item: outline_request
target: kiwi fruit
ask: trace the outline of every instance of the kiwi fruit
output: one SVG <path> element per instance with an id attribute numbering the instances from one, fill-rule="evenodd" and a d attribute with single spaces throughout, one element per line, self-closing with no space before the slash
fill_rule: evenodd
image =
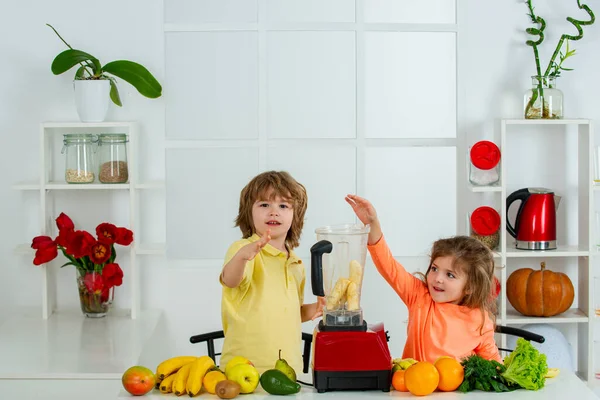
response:
<path id="1" fill-rule="evenodd" d="M 219 398 L 224 399 L 232 399 L 239 395 L 241 390 L 241 386 L 237 382 L 230 380 L 225 380 L 218 382 L 215 388 L 215 393 Z"/>

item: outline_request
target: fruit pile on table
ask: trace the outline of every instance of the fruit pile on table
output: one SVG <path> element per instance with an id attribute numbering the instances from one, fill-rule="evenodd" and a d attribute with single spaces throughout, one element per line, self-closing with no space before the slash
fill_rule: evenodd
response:
<path id="1" fill-rule="evenodd" d="M 166 359 L 157 366 L 155 374 L 147 368 L 140 366 L 129 368 L 123 375 L 122 382 L 125 390 L 134 395 L 143 395 L 155 389 L 165 394 L 172 393 L 178 396 L 187 395 L 193 397 L 202 393 L 207 393 L 215 395 L 222 399 L 232 399 L 241 394 L 253 393 L 259 384 L 266 392 L 276 395 L 294 394 L 300 392 L 300 386 L 296 381 L 296 374 L 293 368 L 280 356 L 274 364 L 273 368 L 266 371 L 261 375 L 249 359 L 239 356 L 232 358 L 222 370 L 217 366 L 212 358 L 208 356 L 180 356 Z"/>
<path id="2" fill-rule="evenodd" d="M 546 356 L 541 353 L 526 340 L 519 338 L 515 350 L 506 357 L 502 363 L 492 360 L 487 360 L 477 355 L 468 356 L 460 361 L 448 356 L 441 357 L 433 363 L 408 358 L 391 360 L 392 387 L 398 391 L 410 392 L 414 395 L 423 396 L 438 391 L 448 392 L 457 390 L 463 392 L 475 390 L 497 392 L 507 392 L 520 389 L 537 390 L 545 386 L 545 378 L 553 378 L 559 373 L 558 369 L 547 367 Z M 232 399 L 241 394 L 253 393 L 259 384 L 267 393 L 275 395 L 286 395 L 298 393 L 302 387 L 296 382 L 296 372 L 280 355 L 273 367 L 261 375 L 249 359 L 239 356 L 232 358 L 223 370 L 216 366 L 214 360 L 208 356 L 182 356 L 170 358 L 160 363 L 154 373 L 149 369 L 142 366 L 131 367 L 123 374 L 122 381 L 124 388 L 133 395 L 143 395 L 157 388 L 162 393 L 172 393 L 178 396 L 187 394 L 190 398 L 203 393 L 215 395 L 222 399 Z"/>

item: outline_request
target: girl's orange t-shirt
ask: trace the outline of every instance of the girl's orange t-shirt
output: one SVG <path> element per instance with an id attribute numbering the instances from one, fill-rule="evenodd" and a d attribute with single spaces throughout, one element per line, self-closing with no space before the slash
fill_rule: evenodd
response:
<path id="1" fill-rule="evenodd" d="M 403 266 L 394 258 L 383 236 L 377 244 L 367 246 L 376 267 L 380 273 L 396 292 L 408 308 L 408 318 L 407 339 L 402 358 L 413 358 L 419 361 L 435 362 L 440 356 L 450 356 L 459 360 L 472 354 L 476 354 L 486 359 L 502 362 L 494 337 L 494 323 L 486 312 L 483 326 L 481 329 L 482 315 L 480 309 L 473 309 L 448 303 L 438 303 L 434 302 L 425 284 L 421 280 L 407 272 Z"/>

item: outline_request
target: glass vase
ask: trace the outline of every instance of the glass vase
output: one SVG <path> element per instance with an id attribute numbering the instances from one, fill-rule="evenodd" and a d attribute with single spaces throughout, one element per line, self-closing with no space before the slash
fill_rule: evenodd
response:
<path id="1" fill-rule="evenodd" d="M 93 318 L 100 318 L 105 316 L 110 308 L 113 298 L 114 286 L 110 288 L 105 288 L 101 273 L 82 271 L 78 271 L 77 276 L 77 282 L 81 309 L 86 317 Z"/>
<path id="2" fill-rule="evenodd" d="M 527 119 L 559 119 L 563 118 L 563 92 L 556 87 L 556 76 L 532 76 L 532 88 L 527 91 L 524 96 L 524 117 Z"/>

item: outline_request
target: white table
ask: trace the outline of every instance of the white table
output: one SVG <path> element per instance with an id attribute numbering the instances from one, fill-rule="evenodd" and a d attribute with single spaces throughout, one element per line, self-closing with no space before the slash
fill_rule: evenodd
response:
<path id="1" fill-rule="evenodd" d="M 0 380 L 0 391 L 2 400 L 32 400 L 36 399 L 49 400 L 112 400 L 135 399 L 140 400 L 183 399 L 172 394 L 165 395 L 157 392 L 153 392 L 141 397 L 132 396 L 122 389 L 120 380 Z M 424 398 L 440 399 L 496 399 L 503 398 L 512 400 L 547 399 L 555 399 L 598 400 L 597 396 L 581 381 L 573 374 L 561 374 L 558 377 L 548 380 L 546 386 L 538 391 L 517 390 L 513 392 L 501 394 L 475 391 L 464 394 L 459 392 L 443 393 L 436 392 Z M 380 391 L 348 392 L 330 392 L 319 394 L 313 389 L 304 386 L 299 394 L 284 397 L 268 395 L 259 387 L 255 393 L 236 397 L 241 400 L 284 399 L 320 400 L 339 399 L 417 398 L 409 393 L 405 393 L 393 391 L 386 393 Z M 215 396 L 208 396 L 204 393 L 195 398 L 202 399 L 219 399 Z"/>
<path id="2" fill-rule="evenodd" d="M 559 399 L 596 400 L 600 399 L 573 373 L 562 373 L 555 378 L 546 380 L 546 384 L 544 388 L 538 391 L 518 390 L 507 393 L 502 393 L 474 391 L 464 394 L 460 392 L 453 392 L 447 393 L 435 392 L 424 398 L 463 399 L 493 399 L 497 400 L 501 397 L 512 400 Z M 307 400 L 354 399 L 401 398 L 410 398 L 415 399 L 419 398 L 407 392 L 398 392 L 393 390 L 389 392 L 375 391 L 335 391 L 323 393 L 318 393 L 311 387 L 302 386 L 301 392 L 295 395 L 285 396 L 271 396 L 259 386 L 254 394 L 238 396 L 239 400 L 260 400 L 267 399 L 271 400 L 285 398 Z M 143 397 L 144 400 L 157 400 L 169 398 L 179 398 L 173 394 L 166 395 L 159 392 L 152 392 Z M 119 400 L 136 398 L 140 400 L 140 397 L 131 396 L 122 388 L 117 396 Z M 311 382 L 311 377 L 301 375 L 300 380 Z M 197 398 L 203 398 L 207 394 L 201 394 Z M 219 399 L 214 396 L 210 399 Z"/>
<path id="3" fill-rule="evenodd" d="M 83 318 L 79 310 L 54 314 L 49 320 L 42 320 L 37 312 L 20 312 L 9 315 L 2 315 L 0 322 L 0 400 L 104 400 L 133 398 L 143 400 L 176 399 L 176 395 L 153 392 L 143 397 L 131 397 L 121 386 L 121 375 L 130 365 L 154 366 L 172 354 L 165 344 L 167 333 L 163 314 L 159 311 L 144 311 L 137 320 L 132 320 L 115 312 L 100 321 Z M 546 399 L 563 398 L 579 400 L 598 399 L 586 385 L 573 374 L 563 372 L 558 377 L 548 380 L 545 388 L 537 392 L 523 390 L 502 394 L 474 391 L 465 395 L 459 392 L 431 394 L 428 398 L 493 398 L 497 400 L 499 395 L 507 399 Z M 318 393 L 311 387 L 302 386 L 301 393 L 286 397 L 292 399 L 350 399 L 402 397 L 416 398 L 409 393 L 372 391 Z M 278 399 L 264 392 L 260 386 L 255 393 L 237 397 L 241 400 Z M 312 377 L 302 374 L 299 379 L 312 383 Z M 198 398 L 219 400 L 216 396 L 203 395 Z"/>

